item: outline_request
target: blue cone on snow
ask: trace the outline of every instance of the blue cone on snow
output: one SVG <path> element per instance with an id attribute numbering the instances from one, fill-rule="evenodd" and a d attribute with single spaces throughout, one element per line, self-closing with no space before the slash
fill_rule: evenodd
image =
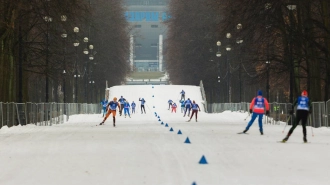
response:
<path id="1" fill-rule="evenodd" d="M 199 164 L 208 164 L 204 155 L 203 155 L 199 162 Z"/>
<path id="2" fill-rule="evenodd" d="M 154 97 L 154 96 L 155 95 L 151 96 Z"/>
<path id="3" fill-rule="evenodd" d="M 162 125 L 165 123 L 161 122 L 161 126 Z"/>
<path id="4" fill-rule="evenodd" d="M 151 87 L 154 88 L 154 86 Z"/>
<path id="5" fill-rule="evenodd" d="M 172 127 L 171 127 L 169 131 L 174 131 Z"/>
<path id="6" fill-rule="evenodd" d="M 152 107 L 155 108 L 155 106 Z"/>
<path id="7" fill-rule="evenodd" d="M 166 123 L 165 127 L 168 127 L 168 124 Z"/>
<path id="8" fill-rule="evenodd" d="M 188 137 L 187 137 L 184 143 L 189 143 L 190 144 L 191 143 Z"/>
<path id="9" fill-rule="evenodd" d="M 182 134 L 181 130 L 179 130 L 177 134 Z"/>
<path id="10" fill-rule="evenodd" d="M 158 118 L 160 118 L 159 115 Z"/>
<path id="11" fill-rule="evenodd" d="M 162 121 L 160 119 L 157 121 Z"/>
<path id="12" fill-rule="evenodd" d="M 196 182 L 193 182 L 192 185 L 197 185 Z"/>

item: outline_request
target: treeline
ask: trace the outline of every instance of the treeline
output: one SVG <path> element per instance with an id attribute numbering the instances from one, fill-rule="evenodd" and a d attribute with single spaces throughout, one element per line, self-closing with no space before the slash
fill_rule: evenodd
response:
<path id="1" fill-rule="evenodd" d="M 199 80 L 203 80 L 209 102 L 231 102 L 250 101 L 258 89 L 262 89 L 265 95 L 272 102 L 290 102 L 300 94 L 302 89 L 306 89 L 313 101 L 327 101 L 330 97 L 330 64 L 329 60 L 330 32 L 330 2 L 326 0 L 302 0 L 296 1 L 276 0 L 190 0 L 190 1 L 179 0 L 170 2 L 169 11 L 172 17 L 168 22 L 168 38 L 166 42 L 167 48 L 166 53 L 167 69 L 172 83 L 198 85 Z M 219 40 L 222 45 L 216 45 Z"/>
<path id="2" fill-rule="evenodd" d="M 0 98 L 0 102 L 86 102 L 91 103 L 99 102 L 104 96 L 107 79 L 109 86 L 120 84 L 124 81 L 129 69 L 127 61 L 129 48 L 129 26 L 124 16 L 124 9 L 121 1 L 115 0 L 0 0 Z"/>

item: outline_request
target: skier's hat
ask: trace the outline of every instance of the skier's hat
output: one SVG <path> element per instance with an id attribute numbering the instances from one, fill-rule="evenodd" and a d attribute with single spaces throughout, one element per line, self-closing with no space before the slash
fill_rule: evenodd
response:
<path id="1" fill-rule="evenodd" d="M 308 95 L 307 91 L 305 90 L 303 90 L 301 94 L 303 96 L 307 97 Z"/>

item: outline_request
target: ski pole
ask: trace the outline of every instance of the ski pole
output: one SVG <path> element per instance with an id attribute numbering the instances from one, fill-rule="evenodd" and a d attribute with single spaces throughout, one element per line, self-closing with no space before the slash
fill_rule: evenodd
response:
<path id="1" fill-rule="evenodd" d="M 284 128 L 282 132 L 283 134 L 284 132 L 284 131 L 291 117 L 291 115 L 287 120 Z"/>
<path id="2" fill-rule="evenodd" d="M 250 115 L 249 113 L 246 118 L 245 117 L 244 122 Z"/>
<path id="3" fill-rule="evenodd" d="M 309 118 L 311 126 L 312 137 L 314 137 L 313 131 L 312 120 L 311 122 L 311 117 L 309 115 Z"/>

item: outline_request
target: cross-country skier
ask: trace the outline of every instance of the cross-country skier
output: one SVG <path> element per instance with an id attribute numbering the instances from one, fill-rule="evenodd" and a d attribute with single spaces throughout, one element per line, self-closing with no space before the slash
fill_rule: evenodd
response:
<path id="1" fill-rule="evenodd" d="M 172 107 L 171 113 L 174 112 L 176 113 L 176 110 L 177 106 L 175 102 L 173 102 Z"/>
<path id="2" fill-rule="evenodd" d="M 287 135 L 282 141 L 282 142 L 286 142 L 289 138 L 292 133 L 299 123 L 301 121 L 302 121 L 303 135 L 303 140 L 306 144 L 307 140 L 306 134 L 307 136 L 306 126 L 309 114 L 312 112 L 311 102 L 309 98 L 308 99 L 308 94 L 306 90 L 303 90 L 300 96 L 294 101 L 293 106 L 294 108 L 297 104 L 296 113 L 296 119 L 295 119 L 293 124 Z M 293 112 L 291 109 L 290 114 L 293 114 Z"/>
<path id="3" fill-rule="evenodd" d="M 110 101 L 107 106 L 107 113 L 105 117 L 101 123 L 99 124 L 102 125 L 103 125 L 106 120 L 110 115 L 111 113 L 113 116 L 113 125 L 115 128 L 115 124 L 116 108 L 118 107 L 120 111 L 121 106 L 120 105 L 117 101 L 117 98 L 115 97 L 114 96 L 113 101 Z"/>
<path id="4" fill-rule="evenodd" d="M 133 101 L 132 100 L 131 106 L 132 110 L 132 114 L 136 112 L 135 111 L 136 103 Z"/>
<path id="5" fill-rule="evenodd" d="M 173 102 L 170 98 L 168 101 L 169 106 L 168 110 L 170 110 L 171 107 Z"/>
<path id="6" fill-rule="evenodd" d="M 145 107 L 144 105 L 146 101 L 145 102 L 144 98 L 140 99 L 139 97 L 139 101 L 141 101 L 141 114 L 143 114 L 143 109 L 144 111 L 145 115 L 146 114 Z"/>
<path id="7" fill-rule="evenodd" d="M 184 113 L 185 111 L 185 101 L 181 100 L 180 99 L 181 109 L 181 113 Z"/>
<path id="8" fill-rule="evenodd" d="M 103 118 L 106 113 L 108 111 L 106 109 L 108 102 L 108 101 L 109 100 L 105 99 L 101 101 L 102 109 L 103 116 L 102 116 Z"/>
<path id="9" fill-rule="evenodd" d="M 184 118 L 188 110 L 188 112 L 187 116 L 188 116 L 189 118 L 190 114 L 192 103 L 189 97 L 185 102 L 185 109 L 184 116 L 183 116 Z"/>
<path id="10" fill-rule="evenodd" d="M 181 99 L 180 100 L 182 100 L 182 99 L 185 100 L 185 91 L 183 89 L 180 93 L 181 95 Z"/>
<path id="11" fill-rule="evenodd" d="M 259 116 L 258 120 L 259 126 L 259 130 L 261 135 L 263 135 L 262 119 L 266 108 L 266 115 L 269 115 L 269 105 L 267 99 L 262 96 L 262 91 L 258 89 L 257 96 L 253 98 L 250 104 L 250 113 L 252 113 L 251 119 L 243 133 L 246 133 L 249 129 L 253 123 L 257 116 Z"/>
<path id="12" fill-rule="evenodd" d="M 195 119 L 197 123 L 197 118 L 198 110 L 201 111 L 199 106 L 196 102 L 195 104 L 195 100 L 193 100 L 192 107 L 192 114 L 189 120 L 188 121 L 188 122 L 191 121 L 192 118 L 195 113 Z"/>
<path id="13" fill-rule="evenodd" d="M 121 117 L 122 114 L 122 111 L 124 107 L 124 104 L 126 99 L 125 98 L 124 99 L 122 95 L 121 98 L 118 100 L 121 106 L 119 107 L 121 107 L 119 111 Z"/>
<path id="14" fill-rule="evenodd" d="M 130 105 L 128 101 L 126 100 L 125 99 L 124 108 L 124 114 L 126 119 L 126 115 L 128 115 L 130 118 L 130 114 L 129 111 Z"/>

